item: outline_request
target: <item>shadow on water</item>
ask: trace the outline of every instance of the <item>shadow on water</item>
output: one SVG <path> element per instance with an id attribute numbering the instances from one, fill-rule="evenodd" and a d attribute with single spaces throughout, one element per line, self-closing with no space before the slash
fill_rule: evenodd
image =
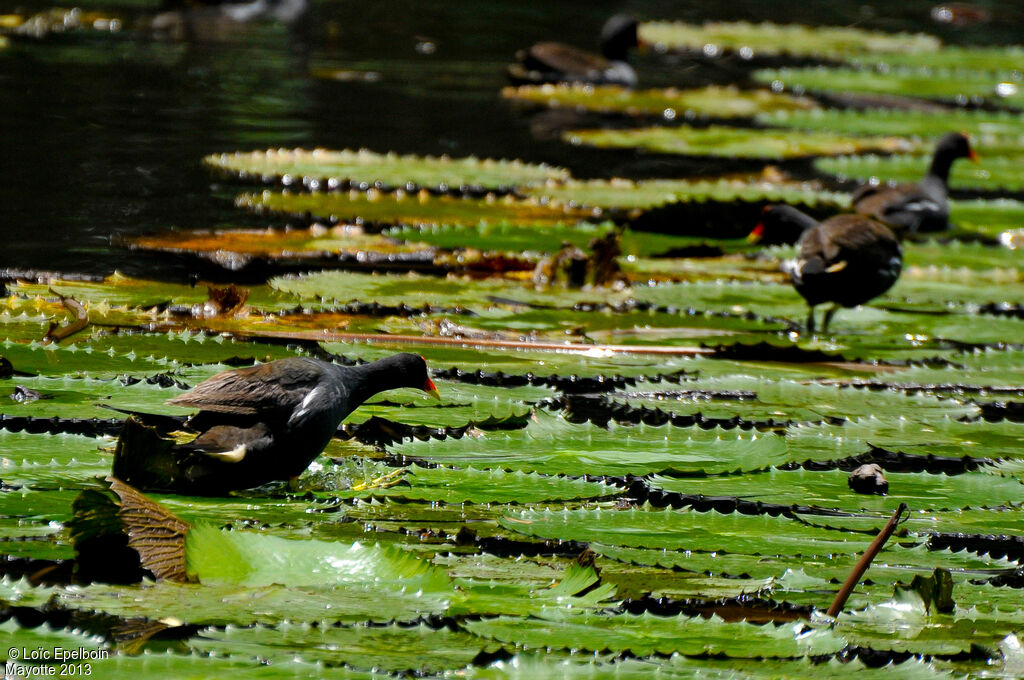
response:
<path id="1" fill-rule="evenodd" d="M 556 140 L 567 122 L 556 113 L 527 112 L 500 99 L 504 66 L 517 48 L 548 38 L 595 48 L 595 33 L 607 15 L 624 10 L 644 18 L 748 20 L 854 25 L 883 30 L 926 30 L 954 43 L 1016 42 L 1014 10 L 986 2 L 998 21 L 959 29 L 929 22 L 931 1 L 868 5 L 863 2 L 789 3 L 766 16 L 764 0 L 744 0 L 717 6 L 712 17 L 705 2 L 580 2 L 540 3 L 456 1 L 439 3 L 317 1 L 293 21 L 231 22 L 215 7 L 169 14 L 144 0 L 105 3 L 90 0 L 82 6 L 122 17 L 127 28 L 116 35 L 56 35 L 39 42 L 20 40 L 0 52 L 0 126 L 4 131 L 0 267 L 50 269 L 97 273 L 113 270 L 184 279 L 185 266 L 172 260 L 138 262 L 132 254 L 110 246 L 111 234 L 136 234 L 165 229 L 265 225 L 266 219 L 245 215 L 231 204 L 236 186 L 220 185 L 198 163 L 203 155 L 214 152 L 284 146 L 359 148 L 410 153 L 516 158 L 565 166 L 581 177 L 706 175 L 723 170 L 720 161 L 674 158 L 573 147 Z M 744 72 L 730 61 L 700 63 L 645 54 L 636 59 L 643 86 L 693 86 L 734 80 Z M 35 1 L 25 11 L 48 7 Z"/>

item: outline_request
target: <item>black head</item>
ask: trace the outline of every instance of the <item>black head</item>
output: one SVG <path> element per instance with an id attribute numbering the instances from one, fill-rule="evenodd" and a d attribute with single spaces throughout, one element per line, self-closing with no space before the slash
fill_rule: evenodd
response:
<path id="1" fill-rule="evenodd" d="M 974 161 L 978 160 L 977 154 L 971 149 L 969 139 L 965 134 L 958 132 L 951 132 L 941 138 L 936 147 L 936 156 L 942 155 L 951 161 L 958 158 L 969 158 Z"/>
<path id="2" fill-rule="evenodd" d="M 793 244 L 797 242 L 804 231 L 818 224 L 816 220 L 790 205 L 767 205 L 763 210 L 761 220 L 748 236 L 748 241 L 770 245 Z"/>
<path id="3" fill-rule="evenodd" d="M 613 16 L 606 21 L 601 32 L 601 40 L 602 52 L 606 59 L 616 61 L 625 61 L 628 50 L 638 46 L 638 23 L 635 17 L 620 14 Z"/>
<path id="4" fill-rule="evenodd" d="M 366 365 L 372 377 L 372 386 L 379 390 L 399 388 L 403 387 L 420 389 L 434 396 L 438 396 L 437 388 L 428 375 L 426 361 L 421 355 L 412 353 L 400 353 L 379 360 Z"/>

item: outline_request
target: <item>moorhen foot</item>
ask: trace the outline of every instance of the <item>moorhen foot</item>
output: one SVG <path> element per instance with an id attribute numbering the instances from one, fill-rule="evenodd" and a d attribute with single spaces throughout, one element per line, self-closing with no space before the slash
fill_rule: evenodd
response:
<path id="1" fill-rule="evenodd" d="M 888 290 L 898 280 L 902 267 L 902 250 L 898 239 L 888 227 L 868 217 L 848 214 L 838 215 L 820 222 L 788 205 L 765 207 L 760 223 L 750 235 L 755 238 L 759 235 L 801 230 L 796 258 L 782 263 L 782 270 L 788 274 L 796 290 L 807 302 L 810 308 L 807 324 L 808 333 L 815 331 L 814 307 L 825 302 L 834 303 L 824 314 L 822 329 L 825 333 L 833 316 L 839 307 L 854 307 L 870 300 Z"/>
<path id="2" fill-rule="evenodd" d="M 960 133 L 949 133 L 942 138 L 937 145 L 931 165 L 925 177 L 920 182 L 893 186 L 869 185 L 860 187 L 852 196 L 852 206 L 855 212 L 875 218 L 898 231 L 911 233 L 943 231 L 949 229 L 948 180 L 952 163 L 958 158 L 968 158 L 977 163 L 978 156 L 971 148 L 967 137 Z"/>
<path id="3" fill-rule="evenodd" d="M 515 84 L 574 83 L 588 83 L 600 85 L 618 85 L 633 88 L 638 82 L 635 70 L 626 62 L 628 50 L 639 45 L 636 19 L 626 15 L 615 15 L 606 22 L 601 33 L 602 55 L 597 55 L 565 44 L 553 42 L 538 43 L 525 50 L 516 53 L 517 64 L 510 65 L 507 69 L 508 78 Z"/>
<path id="4" fill-rule="evenodd" d="M 402 353 L 350 368 L 307 357 L 286 358 L 256 366 L 222 372 L 167 402 L 172 405 L 198 408 L 200 412 L 176 422 L 196 437 L 185 443 L 162 446 L 132 446 L 123 433 L 115 455 L 113 475 L 140 488 L 217 494 L 299 476 L 324 449 L 342 420 L 367 399 L 380 392 L 401 387 L 418 388 L 439 398 L 435 385 L 428 376 L 425 360 L 417 354 Z M 155 416 L 151 421 L 167 430 L 168 416 Z M 135 414 L 144 425 L 147 421 L 147 414 Z"/>

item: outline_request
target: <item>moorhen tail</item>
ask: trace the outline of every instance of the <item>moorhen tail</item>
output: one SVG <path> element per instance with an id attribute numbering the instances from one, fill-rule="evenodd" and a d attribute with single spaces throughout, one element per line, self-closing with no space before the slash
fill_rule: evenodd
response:
<path id="1" fill-rule="evenodd" d="M 438 393 L 421 355 L 402 353 L 362 365 L 346 367 L 307 357 L 287 358 L 252 367 L 221 372 L 166 403 L 200 409 L 185 421 L 185 428 L 198 435 L 187 443 L 173 445 L 163 452 L 152 447 L 127 447 L 123 438 L 115 456 L 114 476 L 138 487 L 206 494 L 217 494 L 299 476 L 324 449 L 342 420 L 367 399 L 382 391 L 404 387 L 419 388 L 438 398 Z"/>
<path id="2" fill-rule="evenodd" d="M 840 306 L 849 308 L 862 304 L 887 291 L 898 280 L 902 267 L 902 250 L 898 239 L 888 227 L 868 217 L 849 214 L 835 216 L 820 223 L 791 206 L 780 205 L 766 207 L 761 222 L 751 234 L 764 233 L 802 231 L 798 244 L 798 257 L 782 264 L 796 290 L 807 302 L 810 308 L 807 323 L 808 333 L 815 331 L 814 307 L 825 302 L 834 303 L 824 315 L 822 330 L 826 332 L 832 317 Z"/>
<path id="3" fill-rule="evenodd" d="M 603 27 L 601 37 L 602 55 L 597 55 L 565 44 L 553 42 L 538 43 L 516 54 L 517 64 L 510 65 L 507 69 L 508 78 L 515 84 L 574 83 L 588 83 L 602 85 L 620 85 L 631 88 L 638 84 L 636 73 L 626 60 L 629 49 L 639 46 L 636 18 L 625 15 L 617 15 L 610 18 Z"/>
<path id="4" fill-rule="evenodd" d="M 958 158 L 968 158 L 977 163 L 978 156 L 971 148 L 967 137 L 960 133 L 949 133 L 939 141 L 930 167 L 924 178 L 916 183 L 887 186 L 862 186 L 852 195 L 852 206 L 855 212 L 878 219 L 898 231 L 911 233 L 943 231 L 949 229 L 948 180 L 952 163 Z"/>

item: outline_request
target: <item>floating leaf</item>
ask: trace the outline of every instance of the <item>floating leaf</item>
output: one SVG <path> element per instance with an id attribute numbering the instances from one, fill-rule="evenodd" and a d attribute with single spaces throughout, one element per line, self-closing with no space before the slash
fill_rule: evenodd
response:
<path id="1" fill-rule="evenodd" d="M 958 509 L 968 507 L 989 507 L 1024 502 L 1024 484 L 1012 479 L 997 481 L 980 472 L 957 475 L 887 472 L 885 476 L 889 483 L 889 493 L 883 497 L 856 493 L 847 487 L 848 472 L 843 470 L 811 471 L 802 469 L 790 471 L 773 470 L 762 473 L 731 477 L 699 479 L 678 479 L 655 477 L 651 481 L 656 487 L 685 495 L 730 496 L 756 502 L 809 506 L 853 512 L 868 510 L 880 512 L 890 511 L 900 502 L 905 502 L 916 511 L 934 509 Z"/>
<path id="2" fill-rule="evenodd" d="M 727 623 L 716 617 L 707 620 L 700 617 L 661 617 L 649 614 L 635 615 L 581 614 L 554 621 L 505 617 L 496 619 L 467 622 L 467 629 L 478 635 L 516 644 L 526 649 L 559 648 L 573 650 L 629 652 L 637 656 L 646 656 L 651 654 L 720 655 L 748 658 L 772 658 L 834 653 L 845 647 L 845 641 L 825 629 L 809 630 L 801 623 L 778 626 L 756 626 L 747 622 Z"/>
<path id="3" fill-rule="evenodd" d="M 720 552 L 759 555 L 791 554 L 812 555 L 837 553 L 852 554 L 860 552 L 870 541 L 870 536 L 829 530 L 804 525 L 793 519 L 763 515 L 749 516 L 738 513 L 723 514 L 716 511 L 702 512 L 691 510 L 657 510 L 648 508 L 611 509 L 598 508 L 592 510 L 528 509 L 508 514 L 500 520 L 505 528 L 525 535 L 548 539 L 574 540 L 652 549 L 681 550 L 709 553 Z"/>
<path id="4" fill-rule="evenodd" d="M 487 468 L 504 468 L 552 474 L 576 474 L 583 468 L 590 474 L 638 474 L 666 470 L 708 474 L 762 469 L 785 460 L 785 443 L 775 435 L 758 433 L 661 426 L 610 426 L 606 429 L 588 423 L 574 426 L 560 416 L 553 416 L 541 411 L 536 413 L 536 420 L 523 430 L 490 432 L 478 437 L 465 437 L 459 440 L 411 442 L 391 447 L 395 453 L 436 462 Z"/>
<path id="5" fill-rule="evenodd" d="M 827 159 L 823 158 L 815 161 L 815 167 L 821 171 L 836 175 L 843 179 L 854 179 L 864 182 L 873 178 L 896 182 L 911 182 L 921 180 L 928 168 L 931 159 L 920 156 L 900 156 L 883 157 L 868 155 Z M 970 188 L 994 191 L 1000 190 L 1021 191 L 1024 187 L 1024 173 L 1018 158 L 985 158 L 979 164 L 963 163 L 955 164 L 950 174 L 950 185 L 959 188 Z"/>
<path id="6" fill-rule="evenodd" d="M 639 27 L 640 36 L 644 42 L 657 45 L 659 49 L 697 51 L 712 57 L 721 51 L 737 52 L 746 56 L 785 54 L 841 58 L 860 54 L 918 52 L 930 53 L 938 50 L 941 44 L 937 38 L 923 34 L 871 32 L 856 28 L 789 25 L 781 25 L 768 22 L 757 24 L 745 22 L 710 22 L 700 25 L 677 22 L 645 22 Z"/>
<path id="7" fill-rule="evenodd" d="M 1024 116 L 1018 113 L 993 111 L 958 109 L 940 112 L 892 109 L 857 110 L 853 109 L 830 109 L 807 111 L 789 111 L 760 114 L 756 120 L 766 125 L 809 130 L 825 130 L 845 134 L 882 135 L 895 135 L 936 140 L 951 130 L 963 131 L 971 135 L 973 144 L 977 145 L 979 140 L 1018 138 L 1024 134 Z"/>
<path id="8" fill-rule="evenodd" d="M 869 64 L 876 62 L 898 67 L 948 69 L 958 69 L 993 72 L 1012 77 L 1013 71 L 1019 71 L 1024 61 L 1024 49 L 1018 46 L 981 47 L 977 46 L 966 47 L 950 45 L 944 45 L 941 50 L 921 51 L 890 51 L 883 55 L 877 56 L 859 57 L 851 62 Z"/>
<path id="9" fill-rule="evenodd" d="M 515 199 L 511 197 L 459 198 L 448 196 L 432 196 L 423 192 L 419 194 L 407 194 L 402 190 L 386 195 L 371 189 L 367 192 L 294 193 L 265 191 L 257 194 L 242 194 L 236 201 L 239 206 L 261 213 L 265 212 L 311 218 L 333 222 L 354 222 L 367 225 L 409 225 L 413 226 L 498 224 L 533 225 L 569 224 L 593 218 L 595 214 L 590 211 Z"/>
<path id="10" fill-rule="evenodd" d="M 561 476 L 551 476 L 499 470 L 483 471 L 472 468 L 461 470 L 440 467 L 427 469 L 413 464 L 405 475 L 389 480 L 380 489 L 370 485 L 364 490 L 353 490 L 337 496 L 384 496 L 435 502 L 460 503 L 504 503 L 521 504 L 560 500 L 572 501 L 593 498 L 607 498 L 620 494 L 622 489 L 600 482 L 592 482 Z"/>
<path id="11" fill-rule="evenodd" d="M 621 113 L 629 115 L 656 115 L 671 120 L 676 118 L 709 117 L 715 118 L 750 117 L 763 112 L 806 110 L 818 107 L 813 100 L 775 93 L 768 90 L 740 90 L 734 87 L 711 86 L 693 90 L 678 90 L 674 88 L 659 90 L 633 90 L 615 86 L 601 86 L 570 84 L 508 87 L 501 90 L 504 98 L 540 104 L 552 108 L 572 108 L 603 113 Z"/>
<path id="12" fill-rule="evenodd" d="M 805 91 L 878 94 L 885 95 L 912 96 L 950 100 L 966 103 L 971 100 L 1016 107 L 1020 107 L 1024 101 L 1024 92 L 1020 91 L 1019 76 L 1008 82 L 995 75 L 983 72 L 957 69 L 929 69 L 897 68 L 873 71 L 844 68 L 811 67 L 799 69 L 766 69 L 755 72 L 753 76 L 756 81 L 793 91 Z"/>
<path id="13" fill-rule="evenodd" d="M 304 263 L 318 260 L 328 264 L 341 261 L 361 262 L 370 265 L 408 261 L 411 266 L 432 264 L 434 258 L 432 250 L 422 243 L 397 243 L 391 239 L 377 235 L 364 235 L 361 230 L 345 227 L 317 228 L 306 230 L 230 230 L 211 232 L 167 232 L 155 235 L 135 237 L 125 241 L 129 248 L 135 250 L 198 255 L 230 270 L 238 270 L 250 264 L 252 259 L 278 261 L 284 263 L 300 261 Z"/>
<path id="14" fill-rule="evenodd" d="M 915 145 L 906 140 L 894 137 L 861 137 L 845 136 L 825 131 L 813 132 L 778 130 L 760 130 L 714 126 L 699 128 L 683 126 L 674 128 L 657 127 L 622 130 L 572 130 L 563 134 L 563 139 L 571 144 L 611 148 L 636 148 L 659 153 L 695 156 L 717 156 L 735 158 L 759 158 L 776 160 L 817 156 L 833 156 L 878 151 L 893 153 L 914 151 Z"/>
<path id="15" fill-rule="evenodd" d="M 468 665 L 488 644 L 478 637 L 462 631 L 439 630 L 426 626 L 328 626 L 304 624 L 283 623 L 274 627 L 258 626 L 246 628 L 206 629 L 190 642 L 191 648 L 217 656 L 225 655 L 259 657 L 266 665 L 295 659 L 335 666 L 341 664 L 354 668 L 387 672 L 412 672 L 424 674 Z"/>
<path id="16" fill-rule="evenodd" d="M 559 202 L 610 209 L 649 209 L 676 203 L 714 201 L 723 203 L 764 201 L 811 205 L 822 204 L 844 207 L 850 203 L 847 195 L 825 190 L 809 182 L 781 182 L 756 178 L 747 181 L 727 179 L 711 180 L 649 180 L 637 182 L 622 179 L 602 180 L 574 180 L 559 184 L 549 184 L 525 189 L 526 194 L 541 197 L 546 197 Z"/>
<path id="17" fill-rule="evenodd" d="M 503 190 L 547 180 L 563 180 L 569 177 L 567 170 L 545 165 L 533 165 L 515 161 L 468 158 L 402 156 L 394 153 L 380 154 L 365 149 L 334 151 L 324 149 L 304 150 L 271 149 L 266 151 L 238 152 L 231 154 L 214 154 L 204 158 L 204 163 L 209 167 L 246 179 L 273 181 L 287 185 L 300 183 L 311 188 L 367 188 L 374 186 L 385 188 L 418 188 L 422 187 L 461 190 L 499 189 Z"/>

